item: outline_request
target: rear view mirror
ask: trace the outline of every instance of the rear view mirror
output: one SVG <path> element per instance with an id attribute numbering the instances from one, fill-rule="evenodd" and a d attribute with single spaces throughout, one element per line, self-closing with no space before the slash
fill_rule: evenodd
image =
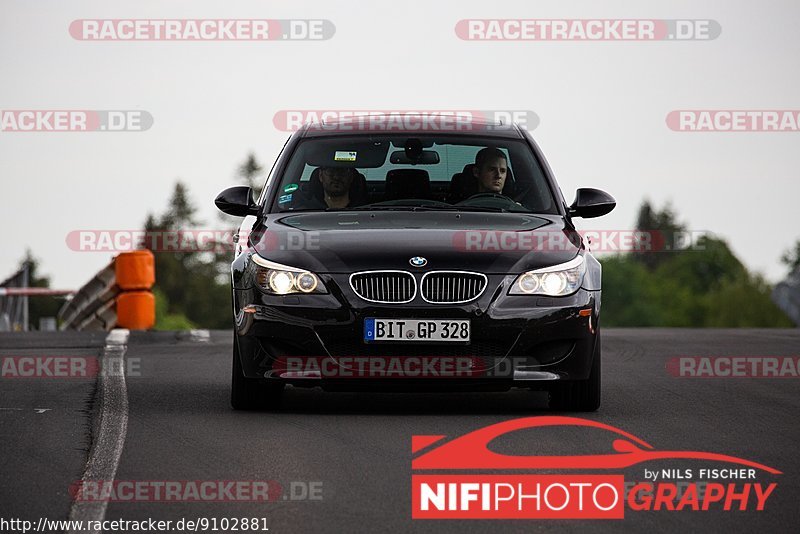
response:
<path id="1" fill-rule="evenodd" d="M 616 205 L 615 199 L 607 193 L 601 190 L 590 188 L 581 188 L 577 190 L 575 200 L 569 209 L 571 217 L 592 218 L 602 216 L 612 211 Z"/>
<path id="2" fill-rule="evenodd" d="M 244 186 L 234 186 L 226 189 L 219 193 L 215 200 L 215 205 L 224 213 L 234 216 L 239 216 L 256 215 L 258 212 L 258 207 L 252 199 L 252 192 L 250 187 Z"/>
<path id="3" fill-rule="evenodd" d="M 390 163 L 394 164 L 413 165 L 421 164 L 426 165 L 438 164 L 440 161 L 439 153 L 435 151 L 420 151 L 419 153 L 409 156 L 406 151 L 393 151 L 390 156 Z"/>

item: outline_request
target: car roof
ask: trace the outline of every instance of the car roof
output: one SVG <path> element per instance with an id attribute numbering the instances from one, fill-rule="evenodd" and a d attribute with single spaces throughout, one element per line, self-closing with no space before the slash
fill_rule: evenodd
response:
<path id="1" fill-rule="evenodd" d="M 452 115 L 425 113 L 405 113 L 371 113 L 367 116 L 343 117 L 307 122 L 298 131 L 300 137 L 329 137 L 374 134 L 395 134 L 420 136 L 441 134 L 478 137 L 491 137 L 520 139 L 524 137 L 516 123 L 504 124 L 500 121 L 492 121 L 470 115 L 456 116 Z M 424 128 L 419 127 L 422 120 Z"/>

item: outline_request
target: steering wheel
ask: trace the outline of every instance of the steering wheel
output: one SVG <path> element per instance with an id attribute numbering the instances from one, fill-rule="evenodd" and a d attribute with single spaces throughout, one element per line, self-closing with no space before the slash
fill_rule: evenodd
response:
<path id="1" fill-rule="evenodd" d="M 526 211 L 526 207 L 513 198 L 499 193 L 490 192 L 476 193 L 455 205 L 470 207 L 468 206 L 495 208 L 511 212 Z"/>

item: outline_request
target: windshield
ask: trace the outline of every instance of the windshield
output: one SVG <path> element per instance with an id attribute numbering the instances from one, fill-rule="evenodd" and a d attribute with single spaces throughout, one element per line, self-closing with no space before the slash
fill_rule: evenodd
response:
<path id="1" fill-rule="evenodd" d="M 272 198 L 272 212 L 355 210 L 461 211 L 513 212 L 558 214 L 553 195 L 539 163 L 527 144 L 519 140 L 500 138 L 431 136 L 364 135 L 315 138 L 301 141 L 291 158 Z"/>

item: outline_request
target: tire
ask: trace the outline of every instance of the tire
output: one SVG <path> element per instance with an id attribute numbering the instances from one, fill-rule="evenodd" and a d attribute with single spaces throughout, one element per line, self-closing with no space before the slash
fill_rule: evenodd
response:
<path id="1" fill-rule="evenodd" d="M 269 383 L 265 380 L 245 377 L 238 353 L 236 336 L 234 332 L 234 338 L 232 364 L 231 393 L 231 407 L 236 410 L 263 410 L 274 409 L 279 406 L 284 384 L 280 383 Z"/>
<path id="2" fill-rule="evenodd" d="M 575 381 L 566 381 L 560 384 L 550 391 L 549 407 L 553 410 L 562 411 L 569 411 L 590 412 L 595 411 L 599 408 L 601 401 L 601 341 L 600 334 L 598 331 L 592 358 L 592 365 L 589 378 L 585 380 Z"/>

